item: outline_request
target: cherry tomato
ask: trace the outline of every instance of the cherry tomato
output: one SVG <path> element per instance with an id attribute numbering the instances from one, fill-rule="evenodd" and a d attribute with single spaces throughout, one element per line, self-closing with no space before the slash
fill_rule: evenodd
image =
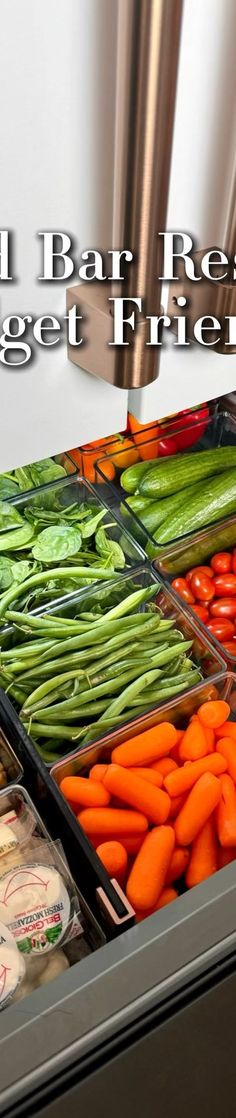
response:
<path id="1" fill-rule="evenodd" d="M 236 574 L 229 572 L 229 573 L 216 576 L 214 581 L 215 589 L 215 596 L 217 597 L 232 596 L 236 595 Z"/>
<path id="2" fill-rule="evenodd" d="M 186 577 L 187 582 L 191 581 L 192 578 L 194 574 L 203 575 L 207 575 L 207 577 L 211 579 L 214 577 L 213 572 L 210 567 L 206 566 L 196 566 L 187 572 Z"/>
<path id="3" fill-rule="evenodd" d="M 226 574 L 230 572 L 232 568 L 232 555 L 228 552 L 219 552 L 214 555 L 211 560 L 211 566 L 213 571 L 217 574 L 222 575 Z"/>
<path id="4" fill-rule="evenodd" d="M 236 550 L 234 549 L 232 557 L 232 569 L 235 574 L 236 574 Z"/>
<path id="5" fill-rule="evenodd" d="M 195 600 L 190 587 L 184 578 L 179 577 L 175 579 L 172 584 L 173 588 L 180 596 L 183 600 L 189 604 L 193 604 Z"/>
<path id="6" fill-rule="evenodd" d="M 229 620 L 222 618 L 223 619 L 218 618 L 209 622 L 207 626 L 209 631 L 219 642 L 224 644 L 224 642 L 228 640 L 232 640 L 234 633 L 234 627 L 233 623 Z M 236 643 L 235 645 L 235 651 L 236 649 Z"/>
<path id="7" fill-rule="evenodd" d="M 210 604 L 210 613 L 213 618 L 222 617 L 228 618 L 232 620 L 236 617 L 236 599 L 234 598 L 226 597 L 215 601 Z"/>
<path id="8" fill-rule="evenodd" d="M 174 437 L 168 436 L 162 439 L 158 440 L 158 456 L 164 456 L 173 455 L 177 453 L 177 444 Z"/>
<path id="9" fill-rule="evenodd" d="M 207 575 L 203 574 L 194 573 L 192 576 L 190 586 L 191 584 L 191 589 L 196 599 L 201 601 L 201 603 L 205 602 L 209 602 L 213 599 L 214 595 L 214 586 L 211 579 L 209 579 Z"/>
<path id="10" fill-rule="evenodd" d="M 208 610 L 205 606 L 198 604 L 194 604 L 193 606 L 192 604 L 192 609 L 197 616 L 202 622 L 206 624 L 207 623 L 209 619 L 209 615 Z"/>
<path id="11" fill-rule="evenodd" d="M 224 647 L 227 652 L 231 655 L 235 656 L 236 658 L 236 641 L 235 643 L 232 639 L 231 641 L 224 642 Z"/>

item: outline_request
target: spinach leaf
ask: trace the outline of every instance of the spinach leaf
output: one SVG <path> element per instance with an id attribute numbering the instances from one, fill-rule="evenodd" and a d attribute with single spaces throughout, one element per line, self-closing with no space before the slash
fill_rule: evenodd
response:
<path id="1" fill-rule="evenodd" d="M 97 553 L 105 560 L 109 557 L 115 569 L 123 569 L 126 563 L 123 550 L 117 542 L 109 538 L 106 534 L 105 528 L 101 526 L 96 533 L 95 541 Z"/>
<path id="2" fill-rule="evenodd" d="M 12 562 L 9 558 L 1 556 L 0 559 L 0 592 L 1 592 L 10 587 L 13 580 L 12 569 Z"/>
<path id="3" fill-rule="evenodd" d="M 54 481 L 66 476 L 66 469 L 49 457 L 38 462 L 32 463 L 30 467 L 31 475 L 34 486 L 40 486 Z"/>
<path id="4" fill-rule="evenodd" d="M 19 493 L 19 488 L 16 482 L 11 478 L 9 478 L 3 474 L 0 477 L 0 501 L 6 500 L 8 498 L 12 498 Z"/>
<path id="5" fill-rule="evenodd" d="M 33 573 L 34 570 L 37 565 L 32 563 L 28 560 L 20 560 L 16 562 L 12 562 L 11 567 L 12 565 L 12 577 L 13 581 L 18 583 L 23 582 L 29 575 Z M 9 560 L 5 560 L 5 562 L 9 562 Z"/>
<path id="6" fill-rule="evenodd" d="M 32 550 L 33 557 L 45 563 L 58 563 L 65 559 L 69 556 L 74 554 L 81 548 L 81 533 L 79 529 L 70 526 L 58 524 L 57 526 L 47 528 L 41 532 Z"/>
<path id="7" fill-rule="evenodd" d="M 0 532 L 7 532 L 13 528 L 18 528 L 22 527 L 24 523 L 24 519 L 15 506 L 10 504 L 6 501 L 0 501 Z"/>
<path id="8" fill-rule="evenodd" d="M 23 560 L 15 563 L 12 559 L 4 556 L 0 556 L 0 592 L 1 592 L 10 587 L 13 582 L 23 582 L 33 571 L 33 565 L 28 561 Z"/>
<path id="9" fill-rule="evenodd" d="M 81 529 L 82 539 L 86 539 L 91 537 L 96 531 L 97 526 L 101 520 L 105 517 L 107 510 L 103 509 L 98 512 L 90 519 L 81 525 Z"/>
<path id="10" fill-rule="evenodd" d="M 15 470 L 15 477 L 19 487 L 20 491 L 26 491 L 31 489 L 33 484 L 31 474 L 31 469 L 29 465 L 25 467 L 20 467 Z"/>
<path id="11" fill-rule="evenodd" d="M 34 536 L 34 529 L 30 524 L 22 522 L 22 526 L 14 530 L 5 532 L 0 535 L 0 552 L 11 551 L 16 551 L 31 546 Z"/>

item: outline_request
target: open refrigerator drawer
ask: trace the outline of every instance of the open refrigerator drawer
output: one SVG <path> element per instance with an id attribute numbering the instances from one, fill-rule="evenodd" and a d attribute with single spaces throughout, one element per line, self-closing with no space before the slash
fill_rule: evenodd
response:
<path id="1" fill-rule="evenodd" d="M 12 733 L 16 752 L 20 758 L 23 771 L 21 784 L 17 785 L 19 796 L 24 781 L 52 837 L 57 837 L 60 812 L 60 834 L 68 864 L 81 891 L 81 907 L 90 935 L 84 956 L 52 982 L 43 985 L 26 998 L 6 1008 L 0 1016 L 0 1042 L 2 1113 L 7 1116 L 39 1114 L 53 1118 L 55 1107 L 62 1116 L 68 1103 L 71 1118 L 83 1099 L 91 1114 L 106 1112 L 106 1095 L 112 1069 L 116 1077 L 120 1064 L 127 1065 L 120 1089 L 125 1115 L 129 1113 L 129 1086 L 134 1059 L 139 1081 L 139 1045 L 143 1054 L 150 1040 L 149 1053 L 153 1052 L 154 1038 L 157 1054 L 165 1047 L 165 1074 L 167 1078 L 167 1096 L 171 1096 L 173 1081 L 168 1072 L 168 1037 L 176 1037 L 179 1046 L 180 1021 L 186 1034 L 188 1017 L 202 1012 L 202 1038 L 205 1037 L 208 1014 L 224 987 L 231 1003 L 233 985 L 228 989 L 229 977 L 236 965 L 236 866 L 233 862 L 196 887 L 178 897 L 175 902 L 135 926 L 133 915 L 126 914 L 127 923 L 115 928 L 115 938 L 109 939 L 108 924 L 96 902 L 97 872 L 102 874 L 103 868 L 89 851 L 86 837 L 78 842 L 78 826 L 63 801 L 55 781 L 36 754 L 6 696 L 1 695 L 1 726 L 10 743 Z M 219 696 L 230 703 L 233 722 L 235 718 L 236 696 L 234 676 L 222 676 L 216 681 Z M 154 1060 L 152 1075 L 156 1090 L 160 1082 L 160 1104 L 164 1106 L 164 1069 Z M 189 1089 L 193 1050 L 189 1040 L 187 1079 Z M 196 694 L 188 697 L 188 715 L 196 709 Z M 183 1048 L 182 1057 L 175 1063 L 177 1080 L 183 1072 Z M 180 1089 L 175 1112 L 179 1117 L 183 1103 Z M 172 705 L 171 719 L 177 724 L 176 700 Z M 213 1060 L 211 1034 L 209 1040 L 209 1061 Z M 136 1112 L 141 1114 L 142 1086 Z M 118 1115 L 118 1099 L 114 1098 L 114 1113 Z M 222 1036 L 223 1020 L 216 1022 Z M 221 1114 L 217 1098 L 214 1113 Z M 107 890 L 107 876 L 104 870 L 103 885 Z M 203 683 L 203 699 L 209 684 Z M 80 765 L 85 764 L 81 753 Z"/>

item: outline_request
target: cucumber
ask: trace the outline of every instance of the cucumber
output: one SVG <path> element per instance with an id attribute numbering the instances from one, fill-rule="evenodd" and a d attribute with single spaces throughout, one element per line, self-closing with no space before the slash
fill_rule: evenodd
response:
<path id="1" fill-rule="evenodd" d="M 144 512 L 154 506 L 157 503 L 154 501 L 148 501 L 148 499 L 138 494 L 134 494 L 126 498 L 126 503 L 133 512 L 138 513 Z"/>
<path id="2" fill-rule="evenodd" d="M 145 474 L 151 470 L 153 470 L 153 458 L 151 460 L 139 463 L 135 465 L 129 467 L 122 472 L 120 479 L 120 483 L 122 487 L 126 492 L 130 494 L 134 494 L 144 474 Z"/>
<path id="3" fill-rule="evenodd" d="M 184 503 L 182 493 L 182 509 L 166 519 L 161 526 L 158 536 L 158 543 L 162 545 L 167 542 L 173 540 L 223 518 L 236 510 L 236 468 L 224 472 L 221 477 L 213 477 L 202 483 L 198 488 L 198 494 L 193 495 L 191 499 Z"/>
<path id="4" fill-rule="evenodd" d="M 211 559 L 214 553 L 223 550 L 227 550 L 236 545 L 236 519 L 230 523 L 225 523 L 225 526 L 220 527 L 216 535 L 216 529 L 210 530 L 202 534 L 201 538 L 190 544 L 185 548 L 181 548 L 178 553 L 172 555 L 170 551 L 165 561 L 165 554 L 161 548 L 161 554 L 163 566 L 163 576 L 167 573 L 174 576 L 178 574 L 185 575 L 189 569 L 200 564 L 207 559 Z"/>
<path id="5" fill-rule="evenodd" d="M 175 510 L 178 510 L 183 501 L 183 495 L 181 490 L 179 492 L 157 502 L 149 502 L 147 505 L 146 510 L 137 513 L 142 524 L 158 543 L 159 537 L 159 525 L 166 521 L 167 517 L 175 513 Z M 189 499 L 199 490 L 199 483 L 190 486 L 185 490 L 185 494 L 188 495 Z M 153 557 L 151 552 L 150 558 Z"/>
<path id="6" fill-rule="evenodd" d="M 206 451 L 174 456 L 164 460 L 147 472 L 147 476 L 141 477 L 139 485 L 139 491 L 141 495 L 146 496 L 150 499 L 167 496 L 185 488 L 190 484 L 236 466 L 236 446 L 229 446 Z"/>

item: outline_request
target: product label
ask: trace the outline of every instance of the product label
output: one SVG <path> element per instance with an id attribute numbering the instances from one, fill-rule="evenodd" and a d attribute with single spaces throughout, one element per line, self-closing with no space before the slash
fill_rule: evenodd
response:
<path id="1" fill-rule="evenodd" d="M 25 976 L 25 965 L 24 960 L 19 952 L 12 935 L 8 928 L 0 923 L 0 1007 L 1 1009 L 14 994 L 20 982 L 22 982 Z"/>
<path id="2" fill-rule="evenodd" d="M 1 819 L 0 824 L 0 858 L 7 855 L 11 851 L 18 845 L 17 839 L 10 825 L 5 823 Z"/>
<path id="3" fill-rule="evenodd" d="M 9 928 L 20 952 L 27 955 L 45 953 L 58 944 L 67 929 L 70 917 L 70 898 L 61 876 L 54 867 L 37 864 L 33 864 L 14 868 L 2 877 L 0 884 L 0 920 Z"/>

